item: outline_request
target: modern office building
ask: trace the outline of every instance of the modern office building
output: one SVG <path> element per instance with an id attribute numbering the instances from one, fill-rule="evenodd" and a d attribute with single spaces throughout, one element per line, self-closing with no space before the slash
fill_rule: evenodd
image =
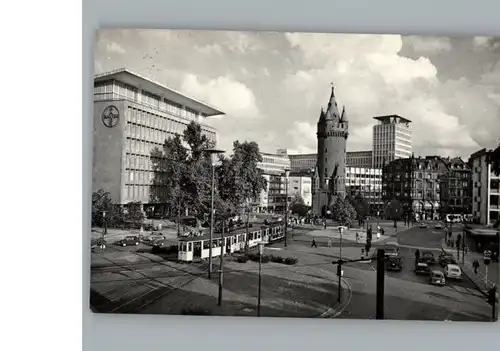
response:
<path id="1" fill-rule="evenodd" d="M 373 154 L 371 150 L 366 151 L 346 151 L 346 167 L 372 168 L 372 158 Z M 314 169 L 316 165 L 317 160 L 317 156 L 316 152 L 311 154 L 302 154 L 288 155 L 290 159 L 291 163 L 291 169 L 294 171 L 302 171 Z"/>
<path id="2" fill-rule="evenodd" d="M 206 123 L 206 118 L 224 113 L 217 109 L 126 69 L 121 69 L 94 76 L 93 185 L 93 191 L 102 188 L 110 193 L 114 202 L 118 204 L 126 204 L 133 201 L 139 201 L 147 206 L 152 205 L 163 206 L 151 203 L 152 191 L 157 191 L 149 186 L 153 177 L 152 163 L 150 153 L 155 148 L 161 148 L 167 138 L 182 134 L 191 120 L 201 124 L 203 133 L 213 142 L 217 143 L 217 131 Z"/>
<path id="3" fill-rule="evenodd" d="M 304 200 L 304 204 L 308 206 L 312 206 L 312 181 L 310 172 L 298 172 L 292 171 L 289 176 L 288 189 L 289 194 L 291 194 L 292 200 L 297 194 Z"/>
<path id="4" fill-rule="evenodd" d="M 494 173 L 489 162 L 489 154 L 491 150 L 482 149 L 471 155 L 469 162 L 472 173 L 472 214 L 476 222 L 485 225 L 495 225 L 500 219 L 500 175 Z"/>
<path id="5" fill-rule="evenodd" d="M 348 151 L 346 154 L 346 166 L 348 167 L 365 168 L 372 168 L 373 158 L 373 153 L 370 149 L 366 151 Z"/>
<path id="6" fill-rule="evenodd" d="M 316 167 L 317 160 L 317 156 L 316 152 L 311 154 L 301 154 L 289 155 L 291 168 L 293 171 L 300 172 L 313 169 Z"/>
<path id="7" fill-rule="evenodd" d="M 447 166 L 446 172 L 439 177 L 440 189 L 440 195 L 441 209 L 443 214 L 449 214 L 472 215 L 472 173 L 468 164 L 459 157 L 455 158 L 443 158 Z"/>
<path id="8" fill-rule="evenodd" d="M 410 120 L 397 115 L 389 115 L 374 117 L 379 123 L 373 126 L 373 142 L 372 146 L 373 150 L 373 156 L 372 167 L 377 168 L 381 168 L 384 163 L 387 164 L 396 159 L 403 158 L 409 158 L 412 154 L 412 135 L 411 122 Z"/>
<path id="9" fill-rule="evenodd" d="M 279 152 L 279 154 L 261 153 L 263 161 L 258 163 L 257 167 L 263 171 L 263 175 L 267 182 L 267 188 L 261 192 L 259 199 L 256 199 L 252 205 L 254 211 L 258 213 L 284 213 L 286 204 L 285 200 L 286 196 L 286 185 L 285 170 L 290 170 L 290 160 L 286 154 Z M 289 202 L 292 196 L 293 195 L 289 192 L 288 196 Z"/>
<path id="10" fill-rule="evenodd" d="M 370 213 L 375 214 L 383 208 L 382 195 L 382 169 L 351 167 L 346 167 L 346 194 L 354 198 L 356 195 L 360 195 L 368 202 Z"/>

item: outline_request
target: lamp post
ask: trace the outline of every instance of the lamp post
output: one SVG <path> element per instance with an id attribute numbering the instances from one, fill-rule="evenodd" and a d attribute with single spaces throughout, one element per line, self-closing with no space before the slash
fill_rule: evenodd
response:
<path id="1" fill-rule="evenodd" d="M 106 212 L 108 211 L 103 211 L 103 215 L 104 229 L 102 233 L 101 244 L 100 246 L 102 250 L 103 249 L 105 248 L 104 239 L 106 234 L 107 236 L 107 221 Z"/>
<path id="2" fill-rule="evenodd" d="M 338 288 L 338 301 L 340 304 L 341 298 L 341 287 L 342 271 L 342 267 L 340 264 L 340 270 L 339 268 L 340 275 L 339 273 Z M 342 262 L 342 244 L 343 232 L 344 228 L 343 226 L 339 226 L 340 238 L 340 244 L 339 261 Z"/>
<path id="3" fill-rule="evenodd" d="M 287 246 L 287 240 L 288 222 L 288 179 L 290 170 L 287 168 L 285 168 L 285 228 L 284 243 L 285 249 Z"/>
<path id="4" fill-rule="evenodd" d="M 212 267 L 212 250 L 213 244 L 212 242 L 213 238 L 214 216 L 215 209 L 214 208 L 214 201 L 215 179 L 215 170 L 216 156 L 220 154 L 224 153 L 224 151 L 213 148 L 209 148 L 204 150 L 211 158 L 212 171 L 211 188 L 211 215 L 210 220 L 209 243 L 209 261 L 208 278 L 211 279 Z M 221 263 L 222 261 L 222 251 L 221 252 Z M 222 246 L 221 249 L 222 250 Z"/>
<path id="5" fill-rule="evenodd" d="M 258 243 L 259 247 L 259 272 L 258 291 L 258 298 L 257 313 L 258 317 L 260 317 L 261 297 L 261 286 L 262 280 L 261 275 L 262 257 L 264 250 L 264 246 L 265 242 L 262 241 Z"/>

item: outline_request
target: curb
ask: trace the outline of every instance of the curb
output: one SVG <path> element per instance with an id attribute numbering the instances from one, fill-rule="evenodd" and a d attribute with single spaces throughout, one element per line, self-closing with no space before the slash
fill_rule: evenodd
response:
<path id="1" fill-rule="evenodd" d="M 447 249 L 442 245 L 441 249 L 445 252 L 452 255 L 455 260 L 457 265 L 461 268 L 462 272 L 467 278 L 476 288 L 476 289 L 484 295 L 487 296 L 488 294 L 479 283 L 475 282 L 477 281 L 470 276 L 472 275 L 465 270 L 470 268 L 466 266 L 467 265 L 461 263 L 459 259 L 457 259 L 453 249 Z M 487 283 L 490 283 L 489 279 Z"/>
<path id="2" fill-rule="evenodd" d="M 341 282 L 343 286 L 344 286 L 343 291 L 348 293 L 347 296 L 348 296 L 346 300 L 344 301 L 338 302 L 333 306 L 321 314 L 320 318 L 334 318 L 340 315 L 350 303 L 352 296 L 352 290 L 350 286 L 347 281 L 343 278 L 341 278 Z M 343 296 L 345 297 L 345 293 Z"/>

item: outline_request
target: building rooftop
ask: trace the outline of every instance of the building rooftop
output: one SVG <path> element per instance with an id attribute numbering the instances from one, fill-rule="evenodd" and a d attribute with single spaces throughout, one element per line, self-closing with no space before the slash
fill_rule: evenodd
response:
<path id="1" fill-rule="evenodd" d="M 376 120 L 380 121 L 384 123 L 392 123 L 390 122 L 399 123 L 411 123 L 412 121 L 408 119 L 398 115 L 393 114 L 395 115 L 388 115 L 372 117 Z"/>
<path id="2" fill-rule="evenodd" d="M 125 68 L 121 68 L 116 70 L 99 74 L 94 76 L 94 84 L 100 82 L 106 81 L 111 79 L 116 80 L 134 87 L 145 90 L 155 95 L 180 104 L 196 111 L 200 112 L 207 117 L 219 115 L 224 115 L 225 113 L 218 109 L 208 104 L 187 96 L 164 85 Z"/>

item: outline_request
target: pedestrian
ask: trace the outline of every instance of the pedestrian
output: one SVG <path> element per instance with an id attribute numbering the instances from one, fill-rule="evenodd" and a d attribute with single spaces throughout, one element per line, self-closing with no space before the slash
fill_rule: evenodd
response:
<path id="1" fill-rule="evenodd" d="M 323 223 L 323 227 L 325 230 L 327 226 L 326 219 L 324 219 Z"/>
<path id="2" fill-rule="evenodd" d="M 313 237 L 311 247 L 316 247 L 317 249 L 317 245 L 315 240 Z"/>
<path id="3" fill-rule="evenodd" d="M 331 248 L 332 246 L 332 242 L 330 237 L 328 240 L 328 247 Z"/>
<path id="4" fill-rule="evenodd" d="M 474 260 L 472 265 L 473 265 L 474 272 L 477 276 L 478 270 L 478 269 L 480 265 L 477 259 Z"/>
<path id="5" fill-rule="evenodd" d="M 417 262 L 420 258 L 420 252 L 418 248 L 415 252 L 415 258 Z"/>

